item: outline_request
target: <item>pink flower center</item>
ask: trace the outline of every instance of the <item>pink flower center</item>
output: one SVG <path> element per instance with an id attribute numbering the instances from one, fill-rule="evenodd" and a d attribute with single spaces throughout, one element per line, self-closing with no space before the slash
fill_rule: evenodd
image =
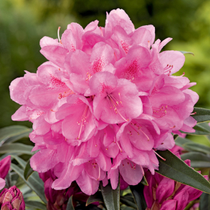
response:
<path id="1" fill-rule="evenodd" d="M 126 69 L 124 70 L 123 77 L 124 78 L 129 80 L 132 81 L 134 80 L 137 73 L 138 68 L 138 64 L 136 60 L 134 60 L 130 66 Z"/>
<path id="2" fill-rule="evenodd" d="M 138 132 L 140 132 L 146 137 L 148 141 L 150 140 L 148 135 L 142 130 L 142 126 L 140 126 L 140 124 L 136 122 L 134 124 L 133 122 L 129 124 L 131 125 L 128 127 L 132 128 L 129 130 L 129 135 L 132 136 L 133 135 L 133 131 L 139 135 L 141 134 Z"/>
<path id="3" fill-rule="evenodd" d="M 78 121 L 77 122 L 78 126 L 80 126 L 80 127 L 77 139 L 80 139 L 82 132 L 83 128 L 87 122 L 87 118 L 89 113 L 88 111 L 89 109 L 88 105 L 85 105 L 85 108 L 83 112 L 80 120 Z"/>
<path id="4" fill-rule="evenodd" d="M 167 114 L 167 110 L 168 106 L 166 105 L 162 105 L 158 108 L 153 108 L 153 116 L 159 118 L 163 117 Z"/>
<path id="5" fill-rule="evenodd" d="M 98 72 L 101 72 L 104 65 L 103 61 L 101 60 L 103 59 L 98 58 L 100 59 L 95 60 L 92 66 L 92 69 L 94 74 Z"/>
<path id="6" fill-rule="evenodd" d="M 166 75 L 167 73 L 169 77 L 170 76 L 172 68 L 173 68 L 173 65 L 171 65 L 167 64 L 168 65 L 164 68 L 164 72 Z"/>
<path id="7" fill-rule="evenodd" d="M 123 116 L 119 110 L 119 108 L 122 104 L 122 101 L 119 100 L 119 101 L 112 95 L 114 94 L 107 94 L 106 99 L 107 97 L 109 101 L 111 106 L 110 105 L 110 109 L 113 109 L 115 113 L 120 115 L 121 118 L 125 121 L 129 121 L 129 119 L 127 119 Z M 118 94 L 119 98 L 120 96 L 120 91 Z"/>

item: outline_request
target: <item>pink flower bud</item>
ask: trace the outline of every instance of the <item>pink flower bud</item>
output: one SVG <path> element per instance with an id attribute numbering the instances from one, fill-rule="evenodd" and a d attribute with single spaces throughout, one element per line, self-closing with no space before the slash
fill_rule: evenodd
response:
<path id="1" fill-rule="evenodd" d="M 8 189 L 6 187 L 0 194 L 0 200 L 1 210 L 14 210 L 12 209 L 21 210 L 25 210 L 25 205 L 22 193 L 21 192 L 16 186 L 13 186 Z"/>
<path id="2" fill-rule="evenodd" d="M 0 178 L 6 179 L 5 178 L 9 171 L 11 163 L 11 158 L 12 157 L 8 156 L 6 157 L 0 161 Z"/>

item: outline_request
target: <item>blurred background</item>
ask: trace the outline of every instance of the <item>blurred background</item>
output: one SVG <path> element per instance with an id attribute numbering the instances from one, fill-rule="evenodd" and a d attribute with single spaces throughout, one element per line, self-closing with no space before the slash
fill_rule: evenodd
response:
<path id="1" fill-rule="evenodd" d="M 19 105 L 11 101 L 8 88 L 12 80 L 16 78 L 24 76 L 24 70 L 35 72 L 38 66 L 42 64 L 46 59 L 39 53 L 40 48 L 39 41 L 43 36 L 49 36 L 53 38 L 57 38 L 57 27 L 61 26 L 60 35 L 65 30 L 67 25 L 72 22 L 77 22 L 84 27 L 91 21 L 98 19 L 100 26 L 104 26 L 106 13 L 113 9 L 120 8 L 124 9 L 133 22 L 136 28 L 148 24 L 153 24 L 156 29 L 156 39 L 164 39 L 171 36 L 173 39 L 164 49 L 187 51 L 191 52 L 195 55 L 185 54 L 186 59 L 185 66 L 176 74 L 180 75 L 184 73 L 193 82 L 197 82 L 197 85 L 191 88 L 199 94 L 200 99 L 196 106 L 210 109 L 210 0 L 163 0 L 159 1 L 151 0 L 72 0 L 0 0 L 0 99 L 0 128 L 15 124 L 32 126 L 27 122 L 12 122 L 11 115 L 18 109 Z"/>

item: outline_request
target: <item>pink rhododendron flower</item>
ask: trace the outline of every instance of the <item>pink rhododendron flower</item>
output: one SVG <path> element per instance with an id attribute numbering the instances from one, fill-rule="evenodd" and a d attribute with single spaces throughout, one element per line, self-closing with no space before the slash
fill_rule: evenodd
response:
<path id="1" fill-rule="evenodd" d="M 12 120 L 30 120 L 33 124 L 33 131 L 30 135 L 30 139 L 35 143 L 34 151 L 39 150 L 31 159 L 31 165 L 33 169 L 41 173 L 51 170 L 55 176 L 52 182 L 52 189 L 63 190 L 69 187 L 75 180 L 83 192 L 87 194 L 93 194 L 98 190 L 99 182 L 102 181 L 104 186 L 110 181 L 113 189 L 117 187 L 119 176 L 129 185 L 136 185 L 141 181 L 145 169 L 149 169 L 153 175 L 158 166 L 158 161 L 155 150 L 163 150 L 170 149 L 174 146 L 173 133 L 181 135 L 180 131 L 193 132 L 193 126 L 197 123 L 190 115 L 199 96 L 188 88 L 195 84 L 190 82 L 183 76 L 171 76 L 183 66 L 185 58 L 181 52 L 175 51 L 160 51 L 172 38 L 155 41 L 155 28 L 151 25 L 143 26 L 136 29 L 127 14 L 120 8 L 107 13 L 105 27 L 98 27 L 98 21 L 93 21 L 83 29 L 79 24 L 73 23 L 69 24 L 60 38 L 56 39 L 45 37 L 40 40 L 41 52 L 48 60 L 38 68 L 36 73 L 26 72 L 24 77 L 18 78 L 11 82 L 10 89 L 11 98 L 22 106 L 12 115 Z"/>

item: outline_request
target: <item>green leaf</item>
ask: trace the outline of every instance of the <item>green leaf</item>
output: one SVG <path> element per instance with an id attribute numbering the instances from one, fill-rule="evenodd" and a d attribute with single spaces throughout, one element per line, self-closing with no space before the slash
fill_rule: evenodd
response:
<path id="1" fill-rule="evenodd" d="M 17 136 L 24 134 L 25 135 L 27 133 L 29 133 L 33 130 L 25 126 L 15 125 L 12 126 L 10 126 L 3 128 L 0 129 L 0 141 L 4 141 L 9 138 Z"/>
<path id="2" fill-rule="evenodd" d="M 73 194 L 69 199 L 67 205 L 66 210 L 75 210 L 75 209 L 73 205 Z"/>
<path id="3" fill-rule="evenodd" d="M 93 195 L 92 195 L 88 198 L 86 202 L 86 206 L 87 206 L 92 203 L 96 202 L 103 203 L 103 199 L 102 195 L 100 191 L 98 191 Z"/>
<path id="4" fill-rule="evenodd" d="M 210 133 L 209 129 L 208 131 L 202 124 L 204 123 L 200 124 L 196 124 L 198 125 L 194 126 L 195 132 L 191 133 L 183 132 L 191 135 L 209 135 Z"/>
<path id="5" fill-rule="evenodd" d="M 24 178 L 27 180 L 30 175 L 34 172 L 30 165 L 30 160 L 29 160 L 26 165 L 24 171 Z"/>
<path id="6" fill-rule="evenodd" d="M 44 203 L 47 203 L 44 192 L 44 185 L 43 181 L 39 178 L 39 176 L 37 172 L 34 172 L 28 179 L 28 180 L 25 179 L 23 173 L 24 175 L 24 173 L 23 169 L 20 168 L 16 165 L 12 163 L 11 166 L 11 167 L 24 181 L 40 198 Z"/>
<path id="7" fill-rule="evenodd" d="M 210 169 L 210 157 L 205 154 L 204 154 L 197 152 L 189 152 L 181 155 L 182 160 L 190 159 L 191 161 L 191 167 L 196 168 L 205 168 L 209 167 Z"/>
<path id="8" fill-rule="evenodd" d="M 125 206 L 129 206 L 135 209 L 137 209 L 137 207 L 133 198 L 132 196 L 132 200 L 125 196 L 121 196 L 120 199 L 121 203 L 127 205 Z"/>
<path id="9" fill-rule="evenodd" d="M 201 196 L 200 200 L 199 209 L 200 210 L 209 210 L 210 208 L 210 194 L 203 193 Z"/>
<path id="10" fill-rule="evenodd" d="M 127 206 L 123 206 L 122 205 L 121 210 L 133 210 L 133 208 Z"/>
<path id="11" fill-rule="evenodd" d="M 195 107 L 194 110 L 194 111 L 196 114 L 191 116 L 194 118 L 197 122 L 203 122 L 210 121 L 210 110 L 208 109 Z"/>
<path id="12" fill-rule="evenodd" d="M 16 155 L 11 155 L 11 157 L 15 159 L 20 165 L 23 169 L 24 168 L 26 167 L 26 163 L 23 159 Z"/>
<path id="13" fill-rule="evenodd" d="M 158 154 L 166 160 L 164 160 L 158 157 L 159 161 L 159 170 L 156 172 L 158 173 L 169 178 L 182 183 L 193 187 L 207 193 L 210 193 L 210 184 L 203 176 L 187 165 L 187 164 L 172 153 L 170 151 L 166 150 L 167 151 L 158 151 Z"/>
<path id="14" fill-rule="evenodd" d="M 43 204 L 43 203 L 36 201 L 27 201 L 26 199 L 25 204 L 25 206 L 29 208 L 30 209 L 36 209 L 47 210 L 46 205 Z"/>
<path id="15" fill-rule="evenodd" d="M 141 181 L 142 184 L 148 186 L 149 185 L 145 176 L 144 175 Z"/>
<path id="16" fill-rule="evenodd" d="M 119 183 L 118 186 L 114 191 L 112 188 L 110 184 L 110 183 L 106 185 L 108 186 L 103 187 L 102 183 L 101 186 L 101 190 L 105 206 L 106 206 L 107 210 L 120 210 L 120 187 Z"/>
<path id="17" fill-rule="evenodd" d="M 176 137 L 175 144 L 182 147 L 186 150 L 189 151 L 193 151 L 202 152 L 208 154 L 210 154 L 210 147 L 200 144 L 194 142 L 188 139 L 179 137 L 177 139 Z"/>
<path id="18" fill-rule="evenodd" d="M 144 198 L 143 191 L 144 185 L 140 183 L 139 184 L 134 186 L 130 186 L 130 188 L 134 197 L 134 200 L 136 204 L 137 208 L 137 210 L 145 210 L 147 206 L 146 205 L 145 199 Z"/>
<path id="19" fill-rule="evenodd" d="M 33 146 L 23 144 L 19 143 L 13 143 L 9 144 L 5 144 L 0 147 L 0 154 L 8 153 L 12 153 L 27 154 L 31 155 L 34 154 L 30 151 L 33 149 Z"/>
<path id="20" fill-rule="evenodd" d="M 6 139 L 4 142 L 4 144 L 6 144 L 18 141 L 19 140 L 25 138 L 29 138 L 29 134 L 31 133 L 32 129 L 29 130 L 29 131 L 22 133 L 19 135 L 14 136 Z"/>

